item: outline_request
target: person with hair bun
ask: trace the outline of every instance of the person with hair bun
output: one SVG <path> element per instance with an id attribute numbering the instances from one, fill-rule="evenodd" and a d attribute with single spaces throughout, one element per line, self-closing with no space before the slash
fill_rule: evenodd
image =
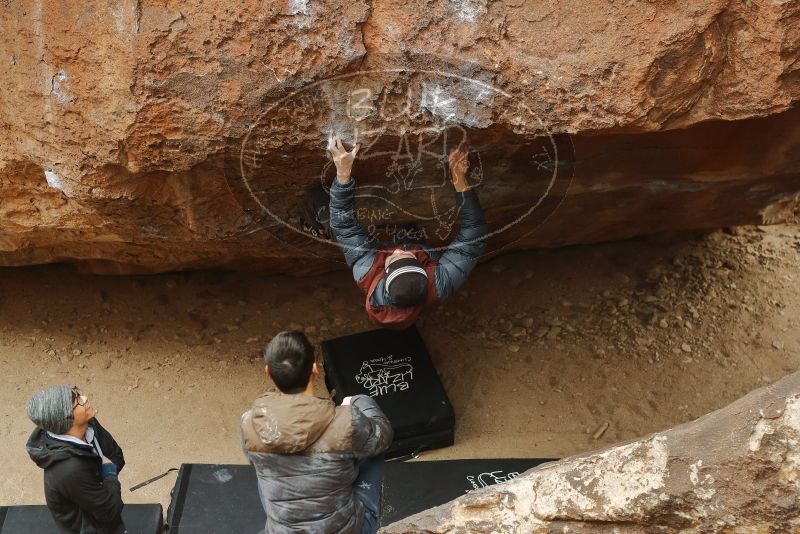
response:
<path id="1" fill-rule="evenodd" d="M 313 381 L 318 374 L 313 347 L 302 332 L 286 331 L 277 334 L 268 344 L 264 353 L 266 375 L 272 379 L 278 390 L 267 392 L 257 398 L 241 418 L 242 448 L 257 472 L 259 493 L 267 518 L 264 533 L 285 534 L 301 532 L 352 534 L 374 534 L 378 526 L 381 484 L 383 476 L 383 454 L 392 442 L 394 434 L 390 423 L 374 399 L 365 395 L 346 396 L 341 406 L 335 406 L 332 399 L 315 397 Z"/>

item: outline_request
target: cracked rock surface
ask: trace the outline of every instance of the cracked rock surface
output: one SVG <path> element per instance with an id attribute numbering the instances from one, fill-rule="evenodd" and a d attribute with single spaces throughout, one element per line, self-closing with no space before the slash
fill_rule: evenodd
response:
<path id="1" fill-rule="evenodd" d="M 480 155 L 481 193 L 491 231 L 490 254 L 509 248 L 550 247 L 617 239 L 654 232 L 782 221 L 790 213 L 800 190 L 800 111 L 794 105 L 800 95 L 800 6 L 797 2 L 702 0 L 690 3 L 547 2 L 462 0 L 426 2 L 296 0 L 265 2 L 127 0 L 70 4 L 48 0 L 0 2 L 0 219 L 0 266 L 72 261 L 86 270 L 103 273 L 155 272 L 175 269 L 228 267 L 300 272 L 341 267 L 336 247 L 300 235 L 297 206 L 306 187 L 333 178 L 322 147 L 330 131 L 368 143 L 354 169 L 357 179 L 392 192 L 394 203 L 363 201 L 381 227 L 419 221 L 433 241 L 449 242 L 453 233 L 453 201 L 447 183 L 428 191 L 410 190 L 412 180 L 436 183 L 444 143 L 437 156 L 420 139 L 452 129 Z M 536 157 L 553 138 L 547 157 L 559 146 L 557 187 L 551 189 Z M 394 166 L 411 138 L 414 153 L 429 156 L 430 166 Z"/>
<path id="2" fill-rule="evenodd" d="M 755 391 L 726 407 L 686 424 L 632 442 L 542 465 L 509 482 L 476 490 L 449 503 L 418 514 L 382 529 L 382 533 L 529 532 L 535 533 L 580 532 L 797 532 L 800 512 L 800 373 L 794 373 L 770 386 Z"/>

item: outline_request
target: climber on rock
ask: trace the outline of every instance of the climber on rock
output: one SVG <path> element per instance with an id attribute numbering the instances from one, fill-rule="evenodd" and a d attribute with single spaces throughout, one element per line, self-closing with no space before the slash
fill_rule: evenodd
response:
<path id="1" fill-rule="evenodd" d="M 347 265 L 351 268 L 357 284 L 366 294 L 365 307 L 370 318 L 381 326 L 398 329 L 407 328 L 414 323 L 424 306 L 444 301 L 462 285 L 476 264 L 486 245 L 487 229 L 477 194 L 467 181 L 468 154 L 463 145 L 450 151 L 448 159 L 452 183 L 456 192 L 456 207 L 460 213 L 460 229 L 454 240 L 441 256 L 430 250 L 424 244 L 407 240 L 402 243 L 379 243 L 365 232 L 359 223 L 354 210 L 355 183 L 350 174 L 359 146 L 347 151 L 337 135 L 329 139 L 328 150 L 336 166 L 337 176 L 330 190 L 330 203 L 329 208 L 331 233 L 343 250 Z"/>

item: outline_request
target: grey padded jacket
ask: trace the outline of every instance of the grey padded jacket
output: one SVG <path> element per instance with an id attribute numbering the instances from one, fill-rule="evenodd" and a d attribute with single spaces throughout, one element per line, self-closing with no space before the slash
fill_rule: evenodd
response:
<path id="1" fill-rule="evenodd" d="M 295 533 L 360 533 L 365 512 L 362 503 L 354 496 L 353 485 L 358 475 L 357 460 L 378 455 L 387 449 L 393 438 L 393 431 L 388 420 L 374 400 L 364 394 L 352 397 L 351 405 L 336 407 L 330 400 L 298 394 L 290 395 L 270 391 L 256 399 L 251 408 L 241 416 L 242 447 L 257 473 L 259 492 L 267 517 L 265 532 L 272 534 Z"/>

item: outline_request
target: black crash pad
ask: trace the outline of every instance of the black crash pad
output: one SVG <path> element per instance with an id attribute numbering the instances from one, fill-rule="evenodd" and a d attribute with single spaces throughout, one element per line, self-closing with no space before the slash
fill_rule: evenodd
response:
<path id="1" fill-rule="evenodd" d="M 416 328 L 412 326 L 404 331 L 380 329 L 324 341 L 322 347 L 327 386 L 334 394 L 334 400 L 338 405 L 346 395 L 366 394 L 374 397 L 391 422 L 395 433 L 395 441 L 387 452 L 389 458 L 420 450 L 436 448 L 452 445 L 455 414 L 423 341 Z"/>
<path id="2" fill-rule="evenodd" d="M 387 462 L 384 467 L 384 479 L 382 492 L 381 525 L 385 526 L 419 512 L 445 503 L 475 489 L 492 485 L 512 479 L 525 471 L 551 459 L 470 459 L 464 460 L 421 461 L 411 462 Z"/>
<path id="3" fill-rule="evenodd" d="M 259 495 L 255 471 L 252 465 L 208 464 L 183 464 L 178 474 L 167 515 L 168 530 L 170 534 L 258 534 L 264 530 L 266 518 Z"/>
<path id="4" fill-rule="evenodd" d="M 167 522 L 170 534 L 258 534 L 263 531 L 266 519 L 259 496 L 255 471 L 251 465 L 209 464 L 183 464 L 176 481 L 167 515 Z M 385 462 L 381 506 L 381 524 L 386 525 L 428 508 L 442 504 L 478 487 L 482 487 L 507 480 L 550 459 L 480 459 L 476 460 L 455 460 L 404 462 Z"/>
<path id="5" fill-rule="evenodd" d="M 47 506 L 41 505 L 18 505 L 20 506 L 0 507 L 0 534 L 53 534 L 57 530 Z M 129 534 L 161 534 L 163 526 L 162 506 L 158 504 L 126 504 L 123 509 L 122 517 Z"/>

